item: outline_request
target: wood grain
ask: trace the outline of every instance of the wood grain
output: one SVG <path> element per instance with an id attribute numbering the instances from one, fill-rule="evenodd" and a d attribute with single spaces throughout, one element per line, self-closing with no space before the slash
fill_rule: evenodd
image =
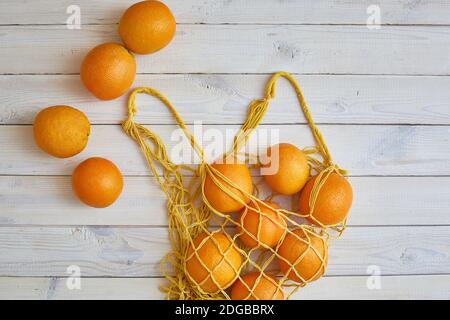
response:
<path id="1" fill-rule="evenodd" d="M 412 0 L 380 0 L 375 3 L 369 0 L 355 1 L 324 0 L 306 1 L 270 1 L 248 0 L 217 0 L 213 1 L 193 0 L 188 1 L 167 0 L 163 1 L 170 7 L 179 23 L 234 23 L 251 24 L 260 23 L 283 24 L 365 24 L 369 15 L 366 9 L 371 5 L 376 4 L 380 6 L 381 24 L 448 24 L 448 17 L 450 13 L 450 6 L 447 1 L 435 0 L 418 1 Z M 74 4 L 73 1 L 67 0 L 54 1 L 48 0 L 33 1 L 29 0 L 19 2 L 12 0 L 3 0 L 0 4 L 0 18 L 1 24 L 65 24 L 69 15 L 66 12 L 68 6 Z M 75 3 L 80 7 L 82 24 L 104 24 L 117 23 L 121 15 L 126 8 L 137 1 L 133 0 L 121 0 L 99 1 L 79 0 Z"/>
<path id="2" fill-rule="evenodd" d="M 167 48 L 150 56 L 137 56 L 138 74 L 134 86 L 150 86 L 161 90 L 175 105 L 189 124 L 201 119 L 207 128 L 224 132 L 243 122 L 248 101 L 261 96 L 268 74 L 282 69 L 297 74 L 312 112 L 330 147 L 336 162 L 350 171 L 355 197 L 347 231 L 342 238 L 332 243 L 330 261 L 326 276 L 295 295 L 293 299 L 450 299 L 449 201 L 450 197 L 450 90 L 450 23 L 450 2 L 440 0 L 378 0 L 382 27 L 376 31 L 367 28 L 368 8 L 374 1 L 326 1 L 192 0 L 186 1 L 164 0 L 174 12 L 178 24 L 176 38 Z M 76 1 L 81 10 L 81 31 L 66 28 L 67 8 L 73 1 L 1 0 L 0 8 L 0 299 L 161 299 L 159 261 L 168 250 L 165 200 L 133 142 L 123 134 L 119 124 L 125 117 L 125 98 L 102 103 L 90 96 L 80 84 L 78 73 L 81 60 L 90 48 L 102 42 L 119 41 L 116 24 L 124 10 L 137 0 Z M 87 149 L 76 157 L 62 160 L 52 158 L 37 149 L 33 141 L 31 124 L 36 113 L 43 107 L 57 104 L 73 105 L 86 113 L 94 125 Z M 104 210 L 91 209 L 79 203 L 72 194 L 69 175 L 78 163 L 89 156 L 104 156 L 117 163 L 125 175 L 125 189 L 118 202 Z M 278 129 L 281 140 L 303 146 L 311 145 L 312 141 L 291 89 L 284 83 L 279 83 L 275 100 L 260 130 Z M 177 140 L 171 138 L 174 127 L 168 113 L 154 99 L 139 97 L 139 120 L 162 136 L 172 152 Z M 66 268 L 73 264 L 81 266 L 83 290 L 68 290 L 65 284 Z M 368 269 L 371 265 L 379 266 L 382 275 L 380 291 L 367 289 Z M 284 206 L 288 199 L 278 199 Z"/>
<path id="3" fill-rule="evenodd" d="M 0 227 L 0 276 L 65 276 L 67 267 L 71 265 L 79 265 L 83 276 L 145 277 L 160 276 L 159 262 L 169 249 L 166 228 L 128 227 L 119 228 L 103 227 L 11 227 Z M 446 274 L 450 267 L 450 250 L 448 243 L 449 226 L 429 226 L 425 227 L 352 227 L 347 229 L 344 236 L 330 245 L 330 253 L 327 275 L 366 275 L 368 266 L 375 265 L 379 267 L 383 275 Z"/>
<path id="4" fill-rule="evenodd" d="M 7 300 L 18 299 L 43 300 L 102 299 L 123 299 L 146 300 L 163 299 L 164 295 L 157 289 L 164 282 L 163 278 L 81 278 L 81 290 L 71 290 L 66 287 L 67 278 L 41 278 L 31 277 L 27 278 L 13 277 L 2 277 L 0 281 L 0 299 Z M 380 278 L 381 288 L 369 290 L 367 286 L 368 276 L 344 276 L 336 277 L 328 276 L 308 285 L 307 289 L 298 291 L 292 298 L 301 300 L 320 299 L 328 300 L 341 299 L 358 299 L 362 300 L 369 299 L 449 299 L 450 295 L 449 285 L 450 275 L 423 275 L 421 276 L 385 276 Z"/>
<path id="5" fill-rule="evenodd" d="M 370 30 L 363 26 L 334 26 L 322 25 L 318 26 L 272 25 L 180 25 L 173 42 L 166 48 L 150 56 L 137 56 L 138 73 L 270 73 L 281 70 L 297 73 L 328 74 L 385 74 L 408 75 L 450 75 L 450 61 L 447 54 L 450 50 L 450 27 L 434 26 L 386 26 L 378 30 Z M 64 26 L 4 26 L 0 28 L 2 39 L 0 43 L 0 55 L 2 59 L 0 66 L 0 74 L 45 73 L 78 73 L 80 64 L 84 56 L 93 46 L 103 42 L 119 41 L 115 26 L 95 26 L 85 26 L 80 30 L 69 30 Z M 39 61 L 39 63 L 27 63 L 30 61 Z"/>
<path id="6" fill-rule="evenodd" d="M 370 76 L 344 76 L 298 75 L 297 78 L 303 90 L 316 123 L 412 124 L 450 124 L 450 77 Z M 158 89 L 171 100 L 188 124 L 200 119 L 205 123 L 238 124 L 242 122 L 246 115 L 247 106 L 250 101 L 261 96 L 269 76 L 265 75 L 138 75 L 133 87 L 148 86 Z M 85 112 L 93 124 L 119 124 L 126 116 L 126 96 L 112 101 L 99 101 L 84 89 L 78 75 L 9 75 L 0 77 L 0 124 L 31 124 L 38 111 L 47 106 L 60 104 L 71 105 Z M 264 123 L 306 123 L 299 110 L 297 98 L 288 83 L 281 79 L 277 85 L 277 93 L 264 119 Z M 137 101 L 139 107 L 139 118 L 143 123 L 154 124 L 174 123 L 169 113 L 157 100 L 140 94 Z"/>
<path id="7" fill-rule="evenodd" d="M 407 126 L 321 125 L 320 128 L 336 162 L 355 176 L 368 175 L 409 175 L 413 176 L 430 175 L 450 175 L 450 151 L 448 147 L 450 134 L 450 126 Z M 61 159 L 50 157 L 39 149 L 34 143 L 31 126 L 0 126 L 0 160 L 0 174 L 7 175 L 70 175 L 77 164 L 83 159 L 93 156 L 100 156 L 108 158 L 116 163 L 125 175 L 146 175 L 150 172 L 137 146 L 123 131 L 119 125 L 92 125 L 88 145 L 82 153 L 71 158 Z M 251 137 L 246 152 L 262 152 L 268 146 L 280 141 L 292 143 L 302 147 L 313 145 L 309 129 L 306 125 L 262 125 Z M 197 126 L 195 134 L 199 143 L 208 148 L 205 155 L 209 161 L 213 161 L 224 151 L 229 149 L 238 126 L 224 125 Z M 198 161 L 180 129 L 174 132 L 175 126 L 170 125 L 154 125 L 148 127 L 162 137 L 167 146 L 169 154 L 175 162 L 193 163 Z M 211 151 L 213 141 L 219 141 L 219 148 Z"/>
<path id="8" fill-rule="evenodd" d="M 125 185 L 122 195 L 114 205 L 103 209 L 96 209 L 85 206 L 77 200 L 72 191 L 70 177 L 14 176 L 0 176 L 0 225 L 6 225 L 66 226 L 73 225 L 167 226 L 166 198 L 152 177 L 125 177 Z M 354 192 L 354 200 L 348 223 L 351 226 L 408 225 L 450 225 L 450 217 L 448 209 L 450 205 L 450 177 L 350 177 Z M 288 198 L 278 198 L 274 199 L 283 207 L 290 208 L 291 204 Z"/>

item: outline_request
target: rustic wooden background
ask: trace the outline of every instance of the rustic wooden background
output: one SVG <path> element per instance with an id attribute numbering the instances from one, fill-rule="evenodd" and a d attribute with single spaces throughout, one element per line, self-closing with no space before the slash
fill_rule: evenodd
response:
<path id="1" fill-rule="evenodd" d="M 139 74 L 135 84 L 156 87 L 168 96 L 188 123 L 198 120 L 221 130 L 239 125 L 243 120 L 248 102 L 262 94 L 263 87 L 271 72 L 281 70 L 293 72 L 302 86 L 313 115 L 328 142 L 336 161 L 350 172 L 355 198 L 348 229 L 342 238 L 332 243 L 326 277 L 297 292 L 295 299 L 331 299 L 450 298 L 450 0 L 377 0 L 381 13 L 380 29 L 369 29 L 366 25 L 368 7 L 374 3 L 364 0 L 346 1 L 172 0 L 166 2 L 173 11 L 178 22 L 176 37 L 169 47 L 153 55 L 137 57 Z M 81 30 L 68 30 L 66 8 L 74 1 L 31 1 L 0 0 L 0 298 L 114 298 L 149 299 L 163 298 L 157 287 L 162 281 L 157 263 L 168 249 L 164 199 L 135 145 L 124 135 L 119 124 L 126 116 L 125 98 L 106 102 L 97 101 L 84 90 L 78 76 L 80 61 L 90 48 L 102 42 L 117 41 L 116 24 L 121 14 L 133 1 L 114 0 L 110 1 L 76 0 L 81 9 Z M 67 103 L 86 112 L 92 124 L 92 133 L 86 150 L 76 157 L 63 160 L 51 158 L 36 148 L 32 138 L 33 117 L 42 107 Z M 98 210 L 81 205 L 71 192 L 70 173 L 81 160 L 93 155 L 111 158 L 126 176 L 122 197 L 110 208 Z M 282 139 L 304 147 L 310 143 L 310 137 L 291 90 L 285 82 L 279 84 L 278 97 L 264 121 L 264 128 L 280 128 Z M 167 142 L 174 127 L 168 113 L 153 100 L 141 98 L 139 119 L 164 137 Z M 77 264 L 82 271 L 81 290 L 69 290 L 66 285 L 67 268 Z M 375 289 L 366 286 L 372 265 L 379 267 L 381 288 Z"/>

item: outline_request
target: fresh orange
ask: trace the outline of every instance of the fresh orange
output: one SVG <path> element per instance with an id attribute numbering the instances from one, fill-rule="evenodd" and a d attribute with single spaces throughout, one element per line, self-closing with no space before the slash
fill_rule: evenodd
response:
<path id="1" fill-rule="evenodd" d="M 277 281 L 270 276 L 263 273 L 257 272 L 251 272 L 239 278 L 233 285 L 231 291 L 231 300 L 284 300 L 284 295 L 282 289 L 278 285 Z"/>
<path id="2" fill-rule="evenodd" d="M 81 162 L 74 171 L 72 177 L 72 186 L 75 193 L 81 201 L 90 206 L 98 208 L 106 207 L 112 204 L 119 196 L 123 187 L 123 179 L 121 173 L 114 163 L 106 159 L 98 157 L 93 157 Z"/>
<path id="3" fill-rule="evenodd" d="M 186 254 L 186 272 L 190 280 L 197 284 L 204 292 L 211 293 L 216 293 L 227 288 L 232 285 L 239 273 L 243 262 L 242 256 L 233 242 L 224 232 L 216 232 L 211 234 L 202 233 L 196 237 L 188 248 Z"/>
<path id="4" fill-rule="evenodd" d="M 242 227 L 238 227 L 238 234 L 242 233 L 239 237 L 240 241 L 246 246 L 252 248 L 258 247 L 261 242 L 264 246 L 271 247 L 276 246 L 286 230 L 286 221 L 278 212 L 269 208 L 263 204 L 258 203 L 255 201 L 251 201 L 247 207 L 243 209 L 238 221 Z M 279 209 L 280 207 L 275 203 L 268 201 L 264 201 L 262 202 L 274 209 Z M 254 240 L 254 238 L 258 239 L 258 242 Z M 258 228 L 259 230 L 259 236 L 258 233 Z"/>
<path id="5" fill-rule="evenodd" d="M 330 226 L 338 224 L 344 221 L 347 216 L 352 203 L 353 195 L 351 185 L 345 177 L 333 172 L 328 177 L 318 193 L 314 206 L 314 211 L 310 212 L 309 202 L 312 190 L 317 176 L 310 179 L 301 193 L 299 200 L 299 209 L 302 214 L 306 214 L 310 213 L 319 223 L 316 222 L 313 218 L 309 218 L 310 221 L 317 224 L 321 224 L 325 226 Z"/>
<path id="6" fill-rule="evenodd" d="M 90 124 L 88 119 L 83 112 L 69 106 L 52 106 L 44 109 L 39 112 L 35 118 L 33 128 L 34 139 L 37 145 L 44 151 L 53 156 L 61 158 L 65 158 L 73 156 L 81 152 L 86 146 L 90 132 Z"/>
<path id="7" fill-rule="evenodd" d="M 292 144 L 284 143 L 280 143 L 267 149 L 268 163 L 263 165 L 264 170 L 275 171 L 264 175 L 265 181 L 275 193 L 286 195 L 291 195 L 300 191 L 306 183 L 309 175 L 309 167 L 305 156 L 302 151 Z"/>
<path id="8" fill-rule="evenodd" d="M 300 283 L 316 280 L 321 277 L 325 270 L 328 257 L 328 249 L 326 240 L 311 231 L 306 231 L 300 228 L 292 231 L 286 235 L 277 252 L 279 256 L 278 260 L 280 269 L 290 280 Z M 288 260 L 288 264 L 284 259 Z"/>
<path id="9" fill-rule="evenodd" d="M 236 185 L 240 190 L 231 186 L 223 179 L 216 176 L 219 183 L 231 193 L 235 195 L 244 203 L 248 203 L 250 199 L 248 196 L 243 193 L 252 194 L 253 188 L 251 175 L 249 170 L 245 164 L 233 163 L 213 163 L 212 167 L 223 175 Z M 224 191 L 221 190 L 218 185 L 216 185 L 212 177 L 208 174 L 205 179 L 204 186 L 204 192 L 206 198 L 213 208 L 224 213 L 230 213 L 239 211 L 246 205 L 234 199 Z"/>
<path id="10" fill-rule="evenodd" d="M 123 15 L 120 21 L 118 30 L 120 36 L 128 49 L 139 54 L 148 54 L 159 50 L 166 46 L 171 41 L 174 36 L 176 28 L 176 24 L 175 19 L 170 10 L 165 4 L 159 1 L 150 0 L 137 3 L 128 8 Z"/>
<path id="11" fill-rule="evenodd" d="M 136 65 L 134 57 L 126 48 L 119 44 L 113 43 L 105 43 L 94 48 L 87 54 L 82 63 L 80 73 L 81 79 L 86 88 L 96 97 L 103 100 L 110 100 L 122 96 L 131 86 L 134 80 L 136 72 Z"/>

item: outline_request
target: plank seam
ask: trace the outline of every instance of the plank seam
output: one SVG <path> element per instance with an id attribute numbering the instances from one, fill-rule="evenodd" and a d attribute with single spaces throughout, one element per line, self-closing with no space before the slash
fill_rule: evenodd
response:
<path id="1" fill-rule="evenodd" d="M 436 74 L 431 73 L 427 74 L 423 73 L 412 74 L 392 73 L 394 74 L 386 73 L 339 73 L 317 72 L 318 73 L 306 72 L 302 73 L 298 72 L 289 72 L 293 75 L 304 76 L 362 76 L 371 77 L 369 76 L 377 77 L 381 76 L 398 77 L 449 77 L 450 73 Z M 255 75 L 253 76 L 264 75 L 269 76 L 274 74 L 270 72 L 252 73 L 222 72 L 213 72 L 209 73 L 201 72 L 143 72 L 137 72 L 136 75 L 225 75 L 238 75 L 242 76 L 249 75 Z M 11 73 L 0 73 L 0 76 L 32 76 L 55 75 L 59 76 L 68 75 L 81 75 L 78 73 L 65 73 L 51 72 L 49 73 L 43 72 L 25 73 L 27 72 Z"/>
<path id="2" fill-rule="evenodd" d="M 450 122 L 448 123 L 382 123 L 370 123 L 348 122 L 343 123 L 335 122 L 321 122 L 317 121 L 314 123 L 318 125 L 333 126 L 404 126 L 427 127 L 446 127 L 450 126 Z M 283 126 L 304 125 L 308 124 L 305 122 L 284 122 L 280 123 L 274 122 L 264 122 L 259 125 L 262 126 Z M 203 125 L 214 126 L 231 126 L 229 125 L 237 126 L 242 125 L 242 122 L 231 122 L 227 123 L 213 122 L 202 122 Z M 159 123 L 147 122 L 143 121 L 139 123 L 143 125 L 154 126 L 173 126 L 177 123 Z M 32 123 L 1 123 L 0 121 L 0 126 L 32 126 Z M 107 122 L 103 123 L 91 123 L 91 126 L 121 126 L 121 123 L 116 123 L 112 122 L 110 123 Z M 186 121 L 185 122 L 186 125 L 194 125 L 194 122 Z"/>
<path id="3" fill-rule="evenodd" d="M 121 277 L 115 276 L 83 276 L 82 279 L 162 279 L 160 280 L 166 279 L 162 276 L 125 276 Z M 419 276 L 421 277 L 426 276 L 430 277 L 437 276 L 450 276 L 450 273 L 432 273 L 426 274 L 414 273 L 409 274 L 383 274 L 379 277 L 412 277 Z M 0 275 L 0 280 L 3 278 L 15 278 L 46 279 L 66 279 L 71 276 L 55 276 L 51 275 L 47 276 L 39 276 L 19 275 L 15 276 L 7 275 Z M 366 278 L 372 275 L 368 274 L 355 274 L 349 275 L 344 274 L 340 275 L 323 275 L 322 278 L 346 278 L 355 277 L 359 278 L 363 277 Z"/>
<path id="4" fill-rule="evenodd" d="M 55 225 L 23 224 L 0 224 L 0 228 L 44 228 L 64 229 L 73 228 L 88 228 L 101 229 L 99 228 L 108 229 L 167 229 L 168 225 L 94 225 L 84 224 L 80 225 L 76 224 L 62 225 Z M 450 224 L 434 224 L 426 225 L 422 224 L 412 225 L 351 225 L 350 224 L 346 226 L 349 228 L 398 228 L 446 228 L 450 227 Z"/>
<path id="5" fill-rule="evenodd" d="M 261 23 L 249 22 L 251 23 L 241 22 L 177 22 L 176 26 L 190 26 L 194 25 L 209 26 L 367 26 L 367 23 L 273 23 L 267 22 Z M 414 27 L 450 27 L 450 24 L 428 23 L 419 23 L 415 24 L 411 23 L 380 23 L 380 27 Z M 22 27 L 20 26 L 28 27 L 51 26 L 66 26 L 66 23 L 17 23 L 1 24 L 0 22 L 0 27 Z M 118 22 L 116 23 L 82 23 L 81 26 L 117 26 Z"/>

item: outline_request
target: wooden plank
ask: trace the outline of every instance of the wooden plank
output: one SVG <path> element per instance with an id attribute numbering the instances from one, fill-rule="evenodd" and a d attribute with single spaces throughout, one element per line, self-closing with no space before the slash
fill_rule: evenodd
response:
<path id="1" fill-rule="evenodd" d="M 450 75 L 450 60 L 447 54 L 450 50 L 450 27 L 398 26 L 386 26 L 378 30 L 370 30 L 363 26 L 322 26 L 226 25 L 180 25 L 173 42 L 166 48 L 150 56 L 137 56 L 138 72 L 143 73 L 270 73 L 275 71 L 284 70 L 295 73 L 332 74 L 389 74 L 412 75 Z M 78 73 L 81 61 L 88 50 L 99 43 L 119 40 L 114 26 L 96 26 L 87 26 L 80 30 L 69 30 L 62 26 L 4 26 L 0 28 L 2 39 L 0 43 L 0 74 L 35 73 Z M 40 61 L 31 65 L 29 61 Z"/>
<path id="2" fill-rule="evenodd" d="M 82 276 L 91 277 L 103 276 L 124 277 L 151 277 L 160 275 L 159 266 L 160 259 L 169 251 L 166 228 L 116 228 L 92 227 L 0 227 L 0 276 L 66 276 L 67 268 L 72 265 L 80 266 Z M 450 268 L 450 248 L 448 240 L 449 226 L 410 227 L 349 227 L 342 238 L 333 241 L 330 246 L 330 257 L 326 275 L 366 275 L 370 266 L 377 265 L 383 275 L 449 274 Z"/>
<path id="3" fill-rule="evenodd" d="M 298 291 L 293 297 L 293 299 L 306 300 L 318 300 L 322 299 L 331 300 L 349 299 L 364 300 L 368 300 L 379 299 L 383 300 L 430 299 L 449 299 L 450 295 L 450 288 L 449 290 L 450 279 L 450 275 L 422 275 L 420 276 L 389 276 L 380 278 L 380 289 L 374 289 L 373 285 L 370 290 L 366 282 L 371 280 L 367 277 L 326 277 L 319 281 L 312 283 L 303 289 Z"/>
<path id="4" fill-rule="evenodd" d="M 306 1 L 291 1 L 223 0 L 208 1 L 198 0 L 185 1 L 165 0 L 164 2 L 170 7 L 179 23 L 243 23 L 300 24 L 365 24 L 369 15 L 367 11 L 370 5 L 377 4 L 380 10 L 382 24 L 448 24 L 450 9 L 448 2 L 440 0 L 415 1 L 393 0 L 380 0 L 375 3 L 369 0 L 355 1 L 328 1 L 324 0 Z M 65 24 L 69 15 L 65 12 L 73 2 L 66 0 L 56 2 L 49 0 L 40 0 L 38 5 L 36 1 L 25 1 L 3 0 L 0 4 L 0 18 L 1 24 Z M 78 0 L 76 4 L 81 8 L 81 24 L 104 24 L 117 23 L 122 13 L 128 6 L 138 1 L 132 0 L 114 0 L 106 2 L 101 1 Z"/>
<path id="5" fill-rule="evenodd" d="M 125 177 L 125 187 L 119 200 L 112 206 L 102 209 L 95 209 L 81 204 L 75 197 L 71 189 L 70 177 L 14 176 L 0 176 L 0 225 L 59 225 L 63 226 L 74 225 L 119 225 L 160 226 L 167 225 L 166 198 L 152 177 Z M 450 216 L 448 212 L 450 205 L 450 177 L 350 177 L 355 194 L 354 201 L 348 222 L 349 226 L 408 225 L 450 225 Z M 282 207 L 290 208 L 290 202 L 287 198 L 275 198 Z"/>
<path id="6" fill-rule="evenodd" d="M 157 278 L 89 278 L 81 279 L 81 289 L 67 289 L 67 278 L 22 278 L 9 277 L 5 278 L 0 278 L 0 298 L 4 300 L 15 300 L 19 299 L 34 300 L 49 300 L 53 299 L 58 300 L 76 299 L 87 300 L 91 299 L 98 300 L 132 299 L 137 300 L 148 299 L 152 300 L 157 299 L 163 299 L 164 295 L 157 289 L 164 280 Z"/>
<path id="7" fill-rule="evenodd" d="M 313 117 L 317 123 L 335 123 L 446 124 L 450 124 L 450 77 L 370 76 L 338 76 L 304 75 L 296 77 L 301 85 L 310 107 Z M 134 86 L 150 86 L 159 90 L 171 100 L 187 123 L 192 123 L 200 118 L 205 123 L 237 124 L 243 122 L 249 102 L 261 96 L 269 76 L 265 75 L 138 75 Z M 112 101 L 98 101 L 83 88 L 78 75 L 9 75 L 0 77 L 0 124 L 31 124 L 36 113 L 45 106 L 60 104 L 73 105 L 87 114 L 92 124 L 119 124 L 126 116 L 126 96 Z M 270 109 L 264 120 L 265 123 L 305 123 L 304 119 L 299 110 L 297 99 L 292 89 L 286 81 L 282 80 L 277 84 L 277 97 L 272 100 Z M 139 107 L 139 118 L 143 123 L 156 124 L 173 123 L 173 119 L 162 105 L 154 99 L 140 94 L 137 101 Z"/>
<path id="8" fill-rule="evenodd" d="M 450 175 L 449 147 L 450 126 L 438 126 L 348 125 L 344 126 L 328 125 L 319 125 L 321 130 L 335 160 L 342 167 L 350 170 L 351 175 L 359 176 L 364 175 Z M 123 131 L 119 125 L 100 125 L 91 127 L 90 139 L 86 148 L 81 154 L 68 159 L 59 159 L 51 157 L 38 149 L 33 139 L 31 126 L 0 126 L 0 160 L 0 174 L 7 175 L 70 175 L 77 164 L 83 159 L 93 156 L 100 156 L 108 158 L 115 162 L 125 175 L 148 175 L 149 171 L 137 146 Z M 268 146 L 280 141 L 292 143 L 302 147 L 313 145 L 309 129 L 306 125 L 263 125 L 251 137 L 247 149 L 241 151 L 262 152 Z M 206 156 L 209 161 L 213 161 L 224 151 L 229 149 L 238 126 L 224 125 L 197 125 L 194 133 L 199 143 L 208 148 Z M 171 125 L 153 125 L 148 127 L 162 137 L 166 144 L 169 154 L 175 162 L 192 163 L 198 161 L 180 130 L 174 131 L 176 127 Z M 211 151 L 213 141 L 219 141 L 219 147 Z M 181 154 L 184 158 L 179 160 Z"/>
<path id="9" fill-rule="evenodd" d="M 113 205 L 103 210 L 88 207 L 80 202 L 73 194 L 70 177 L 8 176 L 0 176 L 0 224 L 5 225 L 120 225 L 167 225 L 164 195 L 157 185 L 153 177 L 125 177 L 125 186 L 119 200 Z"/>
<path id="10" fill-rule="evenodd" d="M 5 277 L 0 279 L 0 299 L 5 300 L 19 299 L 42 300 L 59 300 L 82 299 L 90 300 L 117 299 L 149 300 L 156 299 L 163 299 L 164 295 L 157 289 L 165 280 L 158 278 L 81 278 L 81 290 L 67 288 L 67 278 L 35 278 Z M 370 299 L 450 299 L 450 275 L 422 275 L 420 276 L 388 276 L 380 278 L 381 289 L 368 289 L 367 285 L 368 277 L 360 276 L 325 277 L 298 291 L 291 299 L 306 300 L 312 299 L 316 300 L 353 299 L 361 300 Z"/>

